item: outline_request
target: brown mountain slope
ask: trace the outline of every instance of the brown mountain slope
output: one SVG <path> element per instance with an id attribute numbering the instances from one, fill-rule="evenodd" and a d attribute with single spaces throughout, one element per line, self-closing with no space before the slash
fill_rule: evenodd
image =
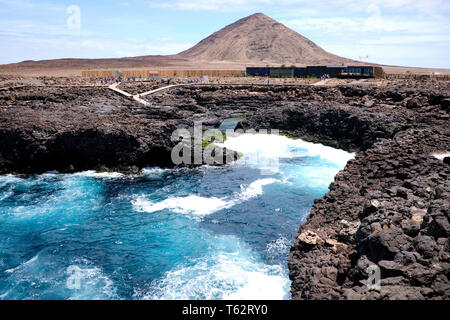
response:
<path id="1" fill-rule="evenodd" d="M 0 65 L 0 73 L 7 74 L 20 74 L 37 76 L 38 75 L 44 75 L 67 76 L 74 74 L 80 74 L 82 70 L 111 69 L 133 69 L 164 68 L 186 64 L 188 61 L 172 56 L 147 56 L 137 57 L 94 59 L 61 59 L 34 61 L 26 61 L 4 65 Z"/>
<path id="2" fill-rule="evenodd" d="M 237 21 L 216 32 L 203 40 L 193 47 L 185 51 L 178 54 L 177 57 L 193 60 L 202 61 L 225 61 L 259 63 L 263 62 L 272 63 L 283 63 L 288 64 L 292 63 L 304 65 L 311 64 L 315 65 L 320 64 L 339 64 L 353 62 L 355 61 L 337 56 L 327 52 L 308 39 L 289 28 L 267 16 L 261 13 L 257 13 Z"/>
<path id="3" fill-rule="evenodd" d="M 176 55 L 160 56 L 149 56 L 107 59 L 62 59 L 35 61 L 28 61 L 0 66 L 0 73 L 6 73 L 36 75 L 61 75 L 78 74 L 80 70 L 95 69 L 143 69 L 147 68 L 170 69 L 244 69 L 246 65 L 254 65 L 269 64 L 273 65 L 286 64 L 306 65 L 350 63 L 354 61 L 328 53 L 313 42 L 267 16 L 261 13 L 256 13 L 227 26 L 201 41 L 195 46 L 190 49 Z"/>

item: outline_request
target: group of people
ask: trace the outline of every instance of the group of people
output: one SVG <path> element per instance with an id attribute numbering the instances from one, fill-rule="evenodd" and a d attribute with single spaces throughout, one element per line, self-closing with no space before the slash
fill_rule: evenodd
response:
<path id="1" fill-rule="evenodd" d="M 106 79 L 101 79 L 100 82 L 102 85 L 111 84 L 118 83 L 120 82 L 118 78 L 104 78 Z"/>
<path id="2" fill-rule="evenodd" d="M 172 83 L 205 83 L 205 79 L 197 78 L 190 78 L 186 79 L 178 78 L 167 78 L 151 77 L 147 78 L 137 77 L 129 77 L 125 78 L 115 77 L 106 77 L 108 78 L 104 78 L 100 79 L 100 83 L 103 85 L 108 85 L 125 81 L 128 82 L 142 81 L 163 82 L 163 81 L 167 83 L 168 85 Z M 206 82 L 211 83 L 212 81 L 208 79 Z M 216 83 L 220 83 L 219 79 Z"/>

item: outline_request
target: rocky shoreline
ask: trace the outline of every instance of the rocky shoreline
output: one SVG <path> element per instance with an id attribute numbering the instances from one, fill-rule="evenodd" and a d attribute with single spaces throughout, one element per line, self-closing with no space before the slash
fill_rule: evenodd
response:
<path id="1" fill-rule="evenodd" d="M 345 85 L 324 87 L 299 86 L 209 85 L 176 88 L 143 98 L 151 105 L 147 107 L 102 87 L 37 87 L 29 86 L 2 88 L 0 92 L 0 174 L 15 173 L 40 173 L 52 170 L 71 172 L 90 169 L 103 171 L 112 170 L 135 172 L 146 166 L 171 167 L 172 134 L 175 129 L 192 127 L 194 122 L 202 121 L 204 129 L 215 128 L 225 119 L 233 117 L 247 117 L 241 124 L 242 129 L 279 129 L 295 137 L 359 152 L 336 177 L 327 195 L 316 200 L 306 223 L 302 225 L 291 249 L 289 265 L 293 299 L 450 299 L 450 242 L 449 238 L 450 170 L 449 158 L 438 159 L 431 154 L 450 151 L 449 85 L 445 83 L 396 82 L 386 87 Z M 367 267 L 377 265 L 381 272 L 381 290 L 368 290 L 366 284 L 368 278 Z"/>
<path id="2" fill-rule="evenodd" d="M 294 299 L 449 299 L 450 287 L 448 279 L 450 268 L 449 242 L 450 174 L 449 158 L 443 161 L 431 156 L 432 151 L 448 148 L 449 131 L 437 132 L 426 129 L 410 129 L 399 133 L 392 139 L 381 139 L 369 149 L 360 153 L 338 174 L 327 195 L 315 201 L 307 222 L 301 227 L 291 252 L 289 265 L 292 282 L 292 294 Z M 381 273 L 381 290 L 368 290 L 366 283 L 369 277 L 367 268 L 371 265 L 379 266 Z"/>

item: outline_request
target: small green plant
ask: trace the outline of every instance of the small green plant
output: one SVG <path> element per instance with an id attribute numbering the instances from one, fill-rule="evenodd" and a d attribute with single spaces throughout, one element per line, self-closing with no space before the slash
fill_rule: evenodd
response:
<path id="1" fill-rule="evenodd" d="M 212 142 L 208 140 L 204 140 L 202 144 L 202 147 L 205 148 L 212 144 Z"/>
<path id="2" fill-rule="evenodd" d="M 409 69 L 408 71 L 407 69 L 406 74 L 409 79 L 412 79 L 413 77 L 413 75 L 411 71 Z"/>
<path id="3" fill-rule="evenodd" d="M 281 68 L 285 68 L 286 66 L 287 65 L 283 64 L 282 63 Z"/>
<path id="4" fill-rule="evenodd" d="M 212 136 L 203 140 L 202 146 L 203 148 L 207 147 L 213 143 L 213 142 L 217 140 L 221 141 L 225 141 L 226 139 L 226 134 L 222 134 L 224 135 L 220 135 Z"/>

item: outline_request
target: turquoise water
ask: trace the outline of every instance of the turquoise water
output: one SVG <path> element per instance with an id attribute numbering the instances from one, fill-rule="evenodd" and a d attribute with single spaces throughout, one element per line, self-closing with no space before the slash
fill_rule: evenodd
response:
<path id="1" fill-rule="evenodd" d="M 226 146 L 245 153 L 245 157 L 236 163 L 223 167 L 204 167 L 192 170 L 147 168 L 141 175 L 127 176 L 116 173 L 100 174 L 89 172 L 67 175 L 52 173 L 30 177 L 0 176 L 0 299 L 288 299 L 290 287 L 287 265 L 289 248 L 300 225 L 305 219 L 315 199 L 327 192 L 329 184 L 335 175 L 353 155 L 335 149 L 278 136 L 246 135 L 226 140 Z M 270 166 L 260 159 L 270 159 L 276 154 L 282 157 Z"/>
<path id="2" fill-rule="evenodd" d="M 246 117 L 243 117 L 239 118 L 231 118 L 224 120 L 221 124 L 218 129 L 225 132 L 228 130 L 230 130 L 234 131 L 239 123 L 240 122 L 246 119 L 244 118 Z"/>

